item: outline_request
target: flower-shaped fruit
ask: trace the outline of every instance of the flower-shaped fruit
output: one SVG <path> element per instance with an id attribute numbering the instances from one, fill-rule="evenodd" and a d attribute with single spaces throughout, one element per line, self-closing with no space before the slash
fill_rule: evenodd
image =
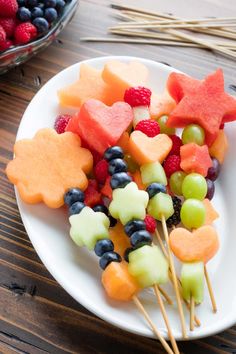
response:
<path id="1" fill-rule="evenodd" d="M 9 179 L 17 187 L 22 200 L 28 203 L 38 203 L 42 201 L 48 206 L 52 208 L 56 208 L 61 207 L 64 203 L 63 197 L 66 191 L 71 188 L 79 188 L 83 190 L 87 187 L 88 181 L 86 175 L 92 168 L 92 155 L 87 149 L 81 148 L 81 142 L 78 136 L 69 132 L 61 134 L 57 134 L 54 129 L 46 128 L 38 131 L 33 139 L 24 139 L 17 142 L 14 147 L 15 158 L 7 164 L 6 172 Z"/>

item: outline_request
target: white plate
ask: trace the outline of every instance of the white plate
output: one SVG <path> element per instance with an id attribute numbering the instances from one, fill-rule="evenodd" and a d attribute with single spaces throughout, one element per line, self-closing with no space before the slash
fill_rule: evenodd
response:
<path id="1" fill-rule="evenodd" d="M 53 276 L 70 295 L 89 310 L 110 323 L 128 331 L 153 338 L 153 334 L 135 307 L 133 303 L 122 303 L 111 301 L 106 297 L 100 282 L 101 276 L 97 258 L 94 254 L 76 246 L 69 237 L 69 226 L 66 211 L 62 208 L 58 210 L 53 210 L 41 205 L 26 205 L 17 197 L 18 204 L 24 225 L 35 248 L 42 261 Z M 190 339 L 208 336 L 223 330 L 236 322 L 236 278 L 234 273 L 236 269 L 236 239 L 235 235 L 236 223 L 235 211 L 236 191 L 235 183 L 236 179 L 235 157 L 236 151 L 235 139 L 236 133 L 236 124 L 229 124 L 226 128 L 230 144 L 230 148 L 219 179 L 216 184 L 216 192 L 213 203 L 220 214 L 220 220 L 215 223 L 220 236 L 221 246 L 219 252 L 207 266 L 209 271 L 218 307 L 217 315 L 212 313 L 210 301 L 207 291 L 205 291 L 205 300 L 196 310 L 202 325 L 189 334 Z M 18 131 L 17 140 L 28 137 L 33 137 L 37 130 L 44 127 L 52 127 L 57 114 L 63 111 L 59 109 L 56 92 L 59 88 L 74 81 L 79 74 L 80 62 L 64 70 L 51 79 L 35 96 L 25 112 Z M 150 69 L 150 83 L 157 93 L 163 91 L 168 74 L 174 69 L 156 62 L 135 57 Z M 166 330 L 152 291 L 147 290 L 142 292 L 140 297 L 151 316 L 164 336 L 166 336 Z M 174 334 L 177 339 L 181 339 L 180 323 L 177 314 L 176 308 L 166 306 Z M 97 68 L 102 68 L 106 61 L 115 57 L 103 57 L 84 61 Z M 135 58 L 122 56 L 115 58 L 126 62 Z M 187 324 L 188 324 L 188 315 L 185 311 Z"/>

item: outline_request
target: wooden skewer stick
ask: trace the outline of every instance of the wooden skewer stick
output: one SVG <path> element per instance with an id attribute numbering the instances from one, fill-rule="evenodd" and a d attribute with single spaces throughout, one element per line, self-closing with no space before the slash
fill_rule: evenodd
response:
<path id="1" fill-rule="evenodd" d="M 204 266 L 204 273 L 207 285 L 210 298 L 211 299 L 212 307 L 213 312 L 216 313 L 217 311 L 217 307 L 213 291 L 210 280 L 206 266 L 205 264 Z"/>
<path id="2" fill-rule="evenodd" d="M 168 261 L 169 263 L 169 258 L 165 247 L 162 239 L 160 235 L 160 234 L 156 228 L 155 233 L 155 234 L 157 238 L 163 253 Z M 190 306 L 189 302 L 184 299 L 183 300 L 181 288 L 182 288 L 181 282 L 179 278 L 177 276 L 178 286 L 180 290 L 180 296 L 181 298 L 184 302 L 189 312 L 190 312 Z M 195 323 L 198 327 L 201 326 L 201 322 L 200 321 L 196 315 L 194 315 L 194 319 Z M 169 270 L 169 274 L 170 280 L 174 286 L 173 281 L 172 274 L 170 268 Z"/>
<path id="3" fill-rule="evenodd" d="M 135 304 L 139 310 L 143 315 L 146 320 L 150 326 L 153 332 L 159 340 L 168 354 L 174 354 L 172 350 L 164 338 L 158 330 L 157 328 L 146 311 L 144 307 L 140 301 L 137 296 L 133 296 L 133 300 Z"/>
<path id="4" fill-rule="evenodd" d="M 179 354 L 179 350 L 172 332 L 168 317 L 167 316 L 167 315 L 164 304 L 160 295 L 159 289 L 157 285 L 155 284 L 153 287 L 155 292 L 158 303 L 159 304 L 162 315 L 165 322 L 168 333 L 169 338 L 173 348 L 175 354 Z"/>
<path id="5" fill-rule="evenodd" d="M 195 24 L 190 24 L 186 23 L 178 24 L 166 24 L 168 25 L 162 24 L 155 24 L 155 21 L 150 21 L 143 24 L 140 24 L 140 22 L 130 23 L 131 24 L 125 23 L 126 24 L 123 23 L 119 25 L 111 27 L 111 28 L 116 29 L 120 29 L 124 28 L 128 29 L 133 28 L 146 28 L 155 29 L 174 28 L 181 28 L 185 29 L 185 28 L 189 29 L 194 28 L 220 28 L 226 25 L 225 23 L 213 23 L 207 24 L 209 23 Z M 236 27 L 236 23 L 227 23 L 227 28 L 228 27 Z"/>
<path id="6" fill-rule="evenodd" d="M 162 215 L 161 220 L 164 234 L 166 243 L 169 261 L 170 269 L 171 270 L 173 283 L 176 297 L 178 309 L 180 317 L 182 332 L 183 338 L 187 339 L 186 327 L 184 315 L 183 310 L 182 303 L 179 290 L 176 274 L 173 260 L 171 250 L 169 244 L 169 239 L 167 227 L 166 222 L 164 215 Z"/>
<path id="7" fill-rule="evenodd" d="M 193 331 L 194 329 L 194 320 L 195 304 L 194 298 L 191 294 L 190 301 L 190 330 Z"/>
<path id="8" fill-rule="evenodd" d="M 161 288 L 158 284 L 158 288 L 160 292 L 170 306 L 171 304 L 172 306 L 173 302 L 169 296 L 163 289 L 164 288 Z"/>

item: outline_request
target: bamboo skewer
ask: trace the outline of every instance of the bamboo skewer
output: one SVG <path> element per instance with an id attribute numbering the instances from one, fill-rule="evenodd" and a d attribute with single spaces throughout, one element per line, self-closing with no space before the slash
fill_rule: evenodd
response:
<path id="1" fill-rule="evenodd" d="M 211 299 L 212 307 L 213 312 L 216 313 L 217 311 L 217 307 L 213 291 L 210 280 L 206 266 L 205 264 L 204 266 L 204 273 L 207 285 L 210 298 Z"/>
<path id="2" fill-rule="evenodd" d="M 164 304 L 160 295 L 159 289 L 157 285 L 154 285 L 154 289 L 158 303 L 159 304 L 162 315 L 165 322 L 168 333 L 169 338 L 173 348 L 175 354 L 179 354 L 178 346 L 177 345 L 170 326 L 169 320 L 167 316 Z"/>
<path id="3" fill-rule="evenodd" d="M 149 21 L 151 22 L 147 22 L 144 24 L 140 24 L 139 22 L 131 24 L 124 23 L 116 26 L 110 27 L 113 29 L 120 29 L 127 28 L 125 29 L 136 28 L 145 28 L 156 29 L 175 28 L 189 29 L 194 28 L 221 28 L 221 27 L 226 25 L 225 23 L 219 23 L 211 24 L 213 23 L 207 24 L 209 23 L 199 24 L 190 24 L 186 23 L 178 24 L 166 24 L 168 25 L 162 24 L 155 24 L 155 21 Z M 236 27 L 236 23 L 229 23 L 228 25 L 227 23 L 227 27 Z"/>
<path id="4" fill-rule="evenodd" d="M 190 301 L 190 331 L 193 331 L 194 329 L 194 320 L 195 304 L 194 298 L 191 294 Z"/>
<path id="5" fill-rule="evenodd" d="M 170 306 L 171 304 L 172 306 L 173 302 L 169 296 L 163 289 L 164 288 L 161 288 L 158 284 L 158 288 L 160 292 Z"/>
<path id="6" fill-rule="evenodd" d="M 180 296 L 179 288 L 176 275 L 174 264 L 171 251 L 169 244 L 169 239 L 167 227 L 165 218 L 162 214 L 162 216 L 161 220 L 164 234 L 167 248 L 168 255 L 170 268 L 172 274 L 172 278 L 175 292 L 177 303 L 179 313 L 181 324 L 183 338 L 187 338 L 186 327 L 184 315 L 183 311 L 182 302 Z"/>

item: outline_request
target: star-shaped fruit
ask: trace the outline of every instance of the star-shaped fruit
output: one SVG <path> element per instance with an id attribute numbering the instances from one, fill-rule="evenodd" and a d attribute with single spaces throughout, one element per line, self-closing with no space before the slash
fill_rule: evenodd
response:
<path id="1" fill-rule="evenodd" d="M 90 207 L 84 207 L 79 214 L 71 215 L 69 219 L 71 226 L 70 235 L 74 242 L 79 246 L 86 246 L 89 250 L 93 249 L 97 241 L 101 239 L 109 238 L 109 233 L 108 231 L 110 223 L 109 218 L 105 214 L 101 212 L 97 212 L 93 211 Z"/>
<path id="2" fill-rule="evenodd" d="M 194 123 L 198 124 L 205 130 L 206 136 L 206 144 L 210 146 L 213 143 L 217 136 L 221 123 L 229 122 L 236 120 L 236 99 L 229 95 L 224 90 L 224 79 L 222 70 L 218 69 L 213 73 L 209 75 L 202 81 L 197 80 L 182 74 L 171 73 L 168 79 L 167 86 L 169 93 L 176 101 L 177 105 L 168 118 L 167 125 L 171 127 L 183 127 L 189 124 Z"/>
<path id="3" fill-rule="evenodd" d="M 71 132 L 67 132 L 62 134 L 57 134 L 54 129 L 45 128 L 38 131 L 32 139 L 23 139 L 16 142 L 14 148 L 15 158 L 9 162 L 6 169 L 6 173 L 10 181 L 15 184 L 22 199 L 27 203 L 35 203 L 44 202 L 48 207 L 55 208 L 61 207 L 64 203 L 64 194 L 71 188 L 78 188 L 85 190 L 88 184 L 86 173 L 89 173 L 92 167 L 93 161 L 92 155 L 89 150 L 81 147 L 81 141 L 79 137 Z"/>
<path id="4" fill-rule="evenodd" d="M 113 199 L 109 206 L 109 210 L 111 215 L 115 218 L 120 220 L 123 225 L 124 225 L 129 221 L 133 219 L 144 219 L 146 214 L 145 210 L 147 206 L 149 198 L 147 192 L 139 190 L 135 182 L 128 183 L 124 188 L 118 188 L 113 191 L 112 197 Z"/>
<path id="5" fill-rule="evenodd" d="M 97 99 L 108 105 L 113 103 L 113 99 L 111 97 L 111 89 L 109 85 L 103 80 L 101 76 L 102 72 L 86 64 L 81 64 L 79 78 L 73 83 L 62 88 L 58 91 L 58 95 L 61 106 L 70 106 L 79 107 L 87 100 L 92 98 Z"/>

